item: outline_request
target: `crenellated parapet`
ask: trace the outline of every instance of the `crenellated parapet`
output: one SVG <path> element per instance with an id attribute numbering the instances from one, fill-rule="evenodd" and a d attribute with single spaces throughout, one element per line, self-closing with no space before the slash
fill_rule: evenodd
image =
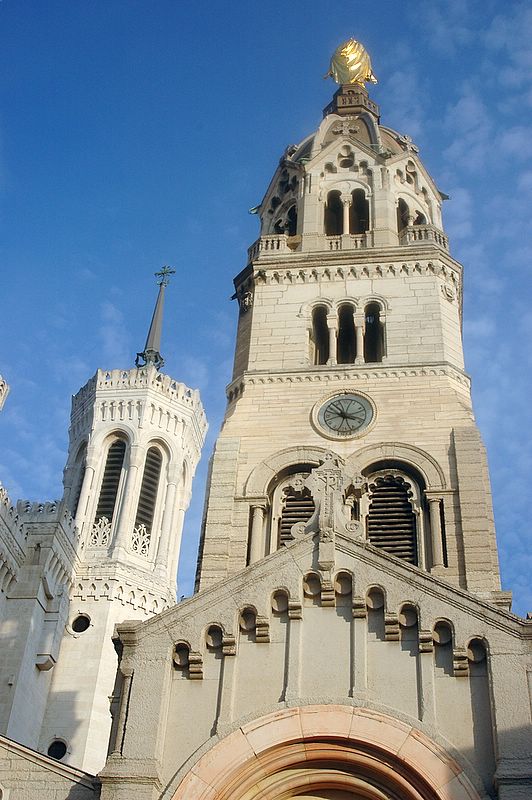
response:
<path id="1" fill-rule="evenodd" d="M 138 429 L 152 425 L 163 434 L 179 439 L 190 451 L 190 455 L 198 459 L 207 429 L 207 421 L 201 402 L 199 392 L 161 373 L 152 364 L 144 367 L 127 370 L 99 370 L 72 399 L 72 409 L 70 435 L 72 444 L 87 434 L 100 423 L 109 425 L 115 423 Z M 182 435 L 187 427 L 187 437 Z"/>
<path id="2" fill-rule="evenodd" d="M 25 547 L 25 532 L 17 508 L 13 505 L 5 488 L 0 483 L 0 592 L 4 592 L 17 574 L 24 559 Z"/>

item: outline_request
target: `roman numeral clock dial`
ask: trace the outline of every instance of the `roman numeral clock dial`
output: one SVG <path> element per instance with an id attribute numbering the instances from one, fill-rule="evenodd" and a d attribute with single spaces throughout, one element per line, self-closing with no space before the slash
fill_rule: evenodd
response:
<path id="1" fill-rule="evenodd" d="M 329 398 L 314 410 L 313 417 L 316 425 L 322 434 L 335 439 L 343 439 L 357 436 L 366 430 L 374 418 L 375 412 L 373 402 L 365 396 L 352 393 L 341 393 Z"/>

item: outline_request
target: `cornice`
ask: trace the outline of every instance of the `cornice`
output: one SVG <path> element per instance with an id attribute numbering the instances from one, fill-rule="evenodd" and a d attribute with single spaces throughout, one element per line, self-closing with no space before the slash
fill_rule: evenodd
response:
<path id="1" fill-rule="evenodd" d="M 364 248 L 353 250 L 294 252 L 286 252 L 275 254 L 262 254 L 260 260 L 252 262 L 253 272 L 257 274 L 274 270 L 304 270 L 318 268 L 351 268 L 354 272 L 353 277 L 358 277 L 361 270 L 379 266 L 383 272 L 389 269 L 413 271 L 418 270 L 420 266 L 432 265 L 436 268 L 445 266 L 449 272 L 461 274 L 463 266 L 446 251 L 434 243 L 423 242 L 408 246 Z M 244 269 L 235 279 L 246 277 L 247 269 Z"/>
<path id="2" fill-rule="evenodd" d="M 424 364 L 404 365 L 397 365 L 381 363 L 370 365 L 350 365 L 346 367 L 318 367 L 308 366 L 293 370 L 266 370 L 248 371 L 231 382 L 226 389 L 226 393 L 229 403 L 241 397 L 247 386 L 264 385 L 280 383 L 287 384 L 323 383 L 328 384 L 349 381 L 354 382 L 376 380 L 402 380 L 406 378 L 421 378 L 437 376 L 450 378 L 465 388 L 469 391 L 471 382 L 469 376 L 463 371 L 448 362 L 437 362 Z"/>

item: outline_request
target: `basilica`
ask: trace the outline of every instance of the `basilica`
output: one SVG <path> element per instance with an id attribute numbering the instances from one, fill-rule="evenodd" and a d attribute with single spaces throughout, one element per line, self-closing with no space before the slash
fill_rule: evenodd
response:
<path id="1" fill-rule="evenodd" d="M 256 213 L 261 229 L 233 283 L 239 323 L 225 417 L 212 454 L 193 597 L 175 603 L 175 582 L 184 518 L 208 425 L 198 392 L 163 372 L 161 334 L 165 291 L 172 269 L 157 272 L 159 291 L 147 342 L 134 367 L 106 364 L 73 397 L 63 498 L 57 502 L 13 502 L 0 487 L 0 800 L 451 800 L 529 800 L 532 796 L 532 622 L 511 614 L 511 595 L 501 589 L 486 453 L 474 417 L 462 346 L 462 266 L 452 257 L 442 221 L 442 194 L 409 136 L 386 127 L 365 85 L 376 81 L 364 46 L 351 39 L 336 49 L 329 73 L 338 85 L 317 129 L 284 151 Z M 0 408 L 9 386 L 0 378 Z"/>

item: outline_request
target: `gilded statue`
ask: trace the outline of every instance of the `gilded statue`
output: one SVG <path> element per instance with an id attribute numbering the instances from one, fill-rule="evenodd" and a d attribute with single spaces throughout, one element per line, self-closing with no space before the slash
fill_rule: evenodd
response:
<path id="1" fill-rule="evenodd" d="M 368 53 L 362 44 L 351 38 L 338 47 L 331 58 L 329 71 L 325 77 L 331 76 L 338 84 L 357 84 L 363 86 L 365 82 L 377 83 L 377 79 L 373 73 L 370 58 Z"/>

